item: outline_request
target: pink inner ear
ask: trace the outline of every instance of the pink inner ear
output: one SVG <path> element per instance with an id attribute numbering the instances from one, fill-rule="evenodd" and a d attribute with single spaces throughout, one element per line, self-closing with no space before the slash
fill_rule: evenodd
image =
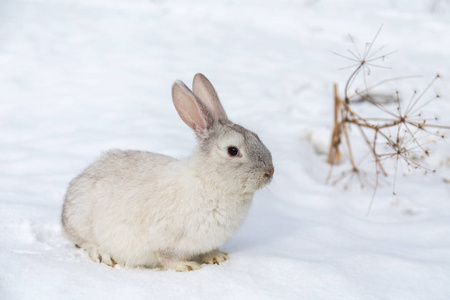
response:
<path id="1" fill-rule="evenodd" d="M 203 118 L 200 115 L 194 103 L 190 104 L 186 103 L 187 102 L 182 102 L 180 106 L 180 110 L 181 109 L 184 116 L 188 121 L 191 125 L 188 124 L 191 128 L 195 130 L 199 130 L 203 131 L 204 130 L 206 126 L 205 126 Z"/>
<path id="2" fill-rule="evenodd" d="M 206 89 L 207 88 L 202 87 L 200 88 L 199 88 L 197 96 L 204 101 L 207 106 L 211 109 L 216 117 L 220 119 L 226 119 L 226 115 L 219 109 L 217 104 L 216 101 L 212 101 L 211 96 L 211 92 Z"/>
<path id="3" fill-rule="evenodd" d="M 182 119 L 190 128 L 194 130 L 198 138 L 202 139 L 207 133 L 207 129 L 213 126 L 214 120 L 212 114 L 202 101 L 197 98 L 182 82 L 176 82 L 173 86 L 172 93 L 174 104 L 179 114 Z"/>
<path id="4" fill-rule="evenodd" d="M 225 122 L 228 120 L 227 116 L 221 104 L 216 92 L 214 88 L 207 78 L 202 74 L 198 74 L 194 77 L 193 88 L 194 94 L 204 102 L 207 106 L 214 114 L 220 121 Z"/>
<path id="5" fill-rule="evenodd" d="M 204 121 L 199 112 L 194 102 L 192 101 L 178 101 L 178 109 L 179 113 L 182 118 L 186 123 L 190 127 L 195 130 L 204 130 L 206 126 L 205 127 Z"/>
<path id="6" fill-rule="evenodd" d="M 194 90 L 196 95 L 203 101 L 207 104 L 210 109 L 212 109 L 215 114 L 218 115 L 219 111 L 218 113 L 217 109 L 214 104 L 216 104 L 209 98 L 211 98 L 211 94 L 215 92 L 211 91 L 208 91 L 207 89 L 204 85 L 198 84 L 199 85 L 194 85 Z"/>

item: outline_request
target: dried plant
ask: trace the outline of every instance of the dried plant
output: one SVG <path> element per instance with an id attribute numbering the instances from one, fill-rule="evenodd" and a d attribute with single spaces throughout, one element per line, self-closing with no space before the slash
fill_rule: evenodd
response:
<path id="1" fill-rule="evenodd" d="M 422 111 L 430 103 L 440 98 L 439 93 L 429 96 L 431 87 L 439 79 L 440 75 L 435 76 L 422 92 L 414 91 L 405 105 L 403 105 L 398 91 L 393 91 L 392 96 L 374 93 L 375 89 L 391 81 L 402 79 L 407 77 L 387 79 L 372 85 L 368 85 L 368 77 L 372 68 L 387 68 L 376 63 L 394 53 L 381 54 L 384 47 L 372 50 L 381 30 L 381 26 L 372 41 L 366 44 L 364 51 L 360 51 L 352 37 L 350 37 L 354 46 L 354 50 L 348 49 L 350 56 L 334 53 L 355 63 L 350 67 L 355 68 L 346 82 L 343 99 L 339 96 L 337 84 L 334 85 L 334 123 L 328 158 L 328 162 L 331 166 L 330 173 L 327 180 L 329 183 L 333 166 L 339 163 L 342 156 L 340 148 L 341 144 L 345 144 L 351 168 L 341 174 L 333 183 L 337 183 L 346 180 L 350 182 L 356 179 L 362 187 L 368 184 L 373 186 L 374 190 L 369 207 L 370 211 L 380 180 L 380 174 L 388 176 L 384 163 L 389 160 L 394 161 L 394 175 L 393 192 L 395 195 L 395 185 L 399 167 L 403 165 L 409 170 L 421 168 L 427 172 L 432 171 L 419 162 L 419 158 L 431 155 L 427 146 L 430 142 L 446 137 L 439 131 L 450 127 L 436 124 L 437 118 L 426 118 Z M 352 151 L 352 141 L 349 133 L 352 128 L 356 128 L 367 147 L 369 156 L 373 159 L 375 170 L 374 178 L 368 176 L 367 172 L 361 170 Z M 385 116 L 379 117 L 370 117 L 359 114 L 352 108 L 356 102 L 365 102 L 378 109 Z M 351 87 L 357 79 L 361 79 L 364 87 L 361 91 L 357 89 L 351 94 Z"/>

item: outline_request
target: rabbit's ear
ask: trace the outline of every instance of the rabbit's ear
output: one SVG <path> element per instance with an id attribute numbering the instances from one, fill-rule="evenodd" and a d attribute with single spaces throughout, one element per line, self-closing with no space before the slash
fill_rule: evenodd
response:
<path id="1" fill-rule="evenodd" d="M 213 113 L 222 124 L 225 124 L 229 122 L 228 118 L 224 109 L 213 86 L 209 80 L 203 75 L 203 74 L 199 73 L 195 75 L 193 82 L 193 90 L 194 94 L 198 97 L 210 108 Z"/>
<path id="2" fill-rule="evenodd" d="M 190 127 L 193 129 L 197 136 L 197 138 L 201 140 L 207 137 L 210 130 L 213 129 L 217 121 L 210 109 L 197 97 L 192 92 L 182 81 L 176 81 L 172 87 L 172 96 L 175 107 L 182 120 Z"/>

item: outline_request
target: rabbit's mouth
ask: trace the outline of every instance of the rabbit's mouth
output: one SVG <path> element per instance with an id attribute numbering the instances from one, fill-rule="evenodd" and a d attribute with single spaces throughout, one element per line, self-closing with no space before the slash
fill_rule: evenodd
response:
<path id="1" fill-rule="evenodd" d="M 274 174 L 274 167 L 272 166 L 270 167 L 268 167 L 267 170 L 264 171 L 263 177 L 268 180 L 269 183 L 272 179 Z"/>
<path id="2" fill-rule="evenodd" d="M 266 186 L 271 183 L 272 179 L 273 179 L 274 169 L 272 166 L 271 168 L 269 168 L 265 171 L 264 171 L 262 175 L 257 182 L 257 190 L 264 188 Z"/>
<path id="3" fill-rule="evenodd" d="M 273 175 L 270 175 L 266 173 L 263 176 L 263 181 L 261 185 L 260 189 L 270 184 L 273 178 Z"/>

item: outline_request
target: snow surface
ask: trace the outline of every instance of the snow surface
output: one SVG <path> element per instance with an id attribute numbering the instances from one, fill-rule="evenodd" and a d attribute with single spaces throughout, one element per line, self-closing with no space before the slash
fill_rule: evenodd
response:
<path id="1" fill-rule="evenodd" d="M 359 46 L 370 40 L 383 23 L 383 29 L 377 41 L 389 51 L 399 50 L 380 64 L 391 66 L 393 70 L 371 69 L 373 79 L 415 74 L 425 75 L 418 80 L 395 82 L 396 87 L 410 93 L 414 88 L 423 89 L 438 71 L 445 76 L 431 89 L 444 95 L 440 101 L 428 107 L 431 114 L 440 114 L 443 123 L 450 124 L 450 6 L 448 1 L 366 1 L 348 0 L 326 1 L 268 1 L 94 0 L 1 0 L 0 9 L 0 299 L 450 299 L 450 147 L 448 142 L 433 146 L 433 154 L 427 163 L 438 172 L 424 176 L 422 171 L 397 177 L 397 196 L 392 195 L 392 177 L 387 178 L 378 190 L 370 215 L 366 215 L 372 193 L 371 189 L 344 190 L 339 186 L 324 185 L 328 167 L 325 154 L 331 132 L 332 112 L 332 86 L 335 81 L 342 88 L 351 71 L 339 69 L 352 63 L 330 52 L 348 53 L 346 48 L 353 49 L 348 33 L 352 34 Z M 83 250 L 77 249 L 62 235 L 60 217 L 63 196 L 68 182 L 103 151 L 113 148 L 149 150 L 179 157 L 187 156 L 195 145 L 194 136 L 179 118 L 172 104 L 170 92 L 173 81 L 179 79 L 189 84 L 196 72 L 202 72 L 213 82 L 231 119 L 257 132 L 273 154 L 276 167 L 274 183 L 256 194 L 250 215 L 238 234 L 222 248 L 230 253 L 230 259 L 219 266 L 206 265 L 199 271 L 182 273 L 144 269 L 111 268 L 91 261 Z M 363 144 L 354 148 L 355 154 L 366 151 Z"/>

